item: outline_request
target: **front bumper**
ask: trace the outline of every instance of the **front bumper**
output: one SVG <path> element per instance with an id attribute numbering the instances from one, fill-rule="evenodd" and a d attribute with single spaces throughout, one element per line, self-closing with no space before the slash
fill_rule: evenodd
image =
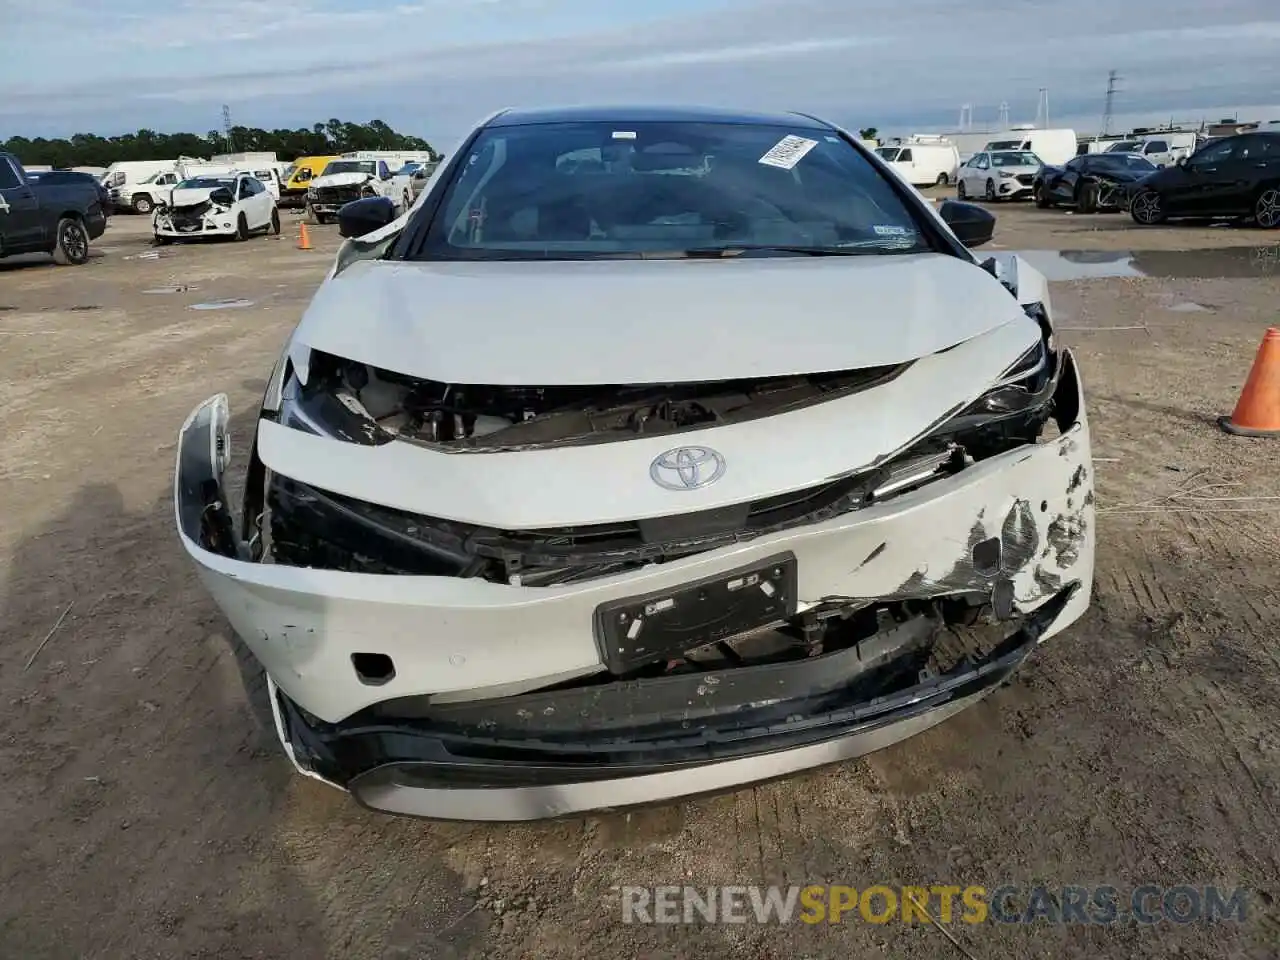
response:
<path id="1" fill-rule="evenodd" d="M 447 577 L 379 575 L 251 562 L 234 536 L 222 488 L 227 410 L 224 397 L 199 406 L 181 430 L 174 503 L 180 536 L 207 589 L 268 673 L 281 740 L 300 770 L 346 788 L 367 806 L 398 813 L 462 819 L 525 819 L 660 800 L 735 786 L 862 754 L 911 736 L 977 701 L 1015 669 L 1036 645 L 1077 620 L 1090 602 L 1095 551 L 1090 437 L 1074 360 L 1065 353 L 1057 401 L 1061 436 L 986 459 L 910 493 L 822 522 L 619 575 L 565 586 L 533 588 Z M 602 603 L 668 590 L 780 555 L 795 556 L 800 608 L 830 597 L 904 600 L 989 593 L 1006 584 L 1012 603 L 1008 637 L 983 658 L 922 682 L 895 685 L 889 697 L 862 686 L 861 647 L 821 656 L 821 675 L 806 674 L 805 662 L 736 668 L 692 680 L 682 676 L 545 689 L 602 672 L 603 657 L 591 624 Z M 374 680 L 356 668 L 357 658 L 373 654 L 395 667 Z M 997 565 L 979 564 L 974 544 L 997 539 L 1001 547 Z M 772 697 L 757 688 L 765 681 L 775 685 Z"/>
<path id="2" fill-rule="evenodd" d="M 1017 199 L 1025 196 L 1030 197 L 1033 191 L 1034 182 L 1030 177 L 1025 183 L 1017 179 L 1001 178 L 996 181 L 997 196 L 1003 199 Z"/>
<path id="3" fill-rule="evenodd" d="M 158 213 L 153 223 L 154 235 L 177 239 L 207 236 L 218 236 L 225 237 L 234 236 L 237 231 L 236 213 L 232 212 L 225 214 L 207 215 L 192 225 L 175 225 L 169 217 L 163 213 Z"/>

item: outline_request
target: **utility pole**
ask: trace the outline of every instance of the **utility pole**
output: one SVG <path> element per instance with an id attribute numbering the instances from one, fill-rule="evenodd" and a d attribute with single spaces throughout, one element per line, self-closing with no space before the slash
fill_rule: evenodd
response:
<path id="1" fill-rule="evenodd" d="M 973 120 L 973 108 L 971 103 L 961 105 L 958 126 L 961 132 L 967 131 L 972 128 Z"/>
<path id="2" fill-rule="evenodd" d="M 1116 70 L 1112 69 L 1109 74 L 1101 132 L 1103 136 L 1109 135 L 1114 114 L 1114 104 L 1115 96 L 1120 90 L 1118 83 L 1121 78 Z"/>
<path id="3" fill-rule="evenodd" d="M 999 117 L 998 121 L 999 129 L 1003 131 L 1009 129 L 1009 105 L 1007 101 L 999 103 Z"/>
<path id="4" fill-rule="evenodd" d="M 228 105 L 224 104 L 222 107 L 222 114 L 226 147 L 228 153 L 234 152 L 234 145 L 232 135 L 232 128 L 230 111 Z"/>

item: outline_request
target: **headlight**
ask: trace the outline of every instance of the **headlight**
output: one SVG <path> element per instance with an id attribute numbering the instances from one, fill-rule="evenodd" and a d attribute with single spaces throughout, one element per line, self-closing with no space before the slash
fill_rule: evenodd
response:
<path id="1" fill-rule="evenodd" d="M 1009 179 L 1013 178 L 1017 175 L 1009 171 L 1003 170 L 999 171 L 999 178 Z"/>

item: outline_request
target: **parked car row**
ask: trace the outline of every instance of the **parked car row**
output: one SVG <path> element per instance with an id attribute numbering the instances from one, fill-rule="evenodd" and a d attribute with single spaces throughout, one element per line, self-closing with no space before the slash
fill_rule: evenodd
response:
<path id="1" fill-rule="evenodd" d="M 976 154 L 958 169 L 956 180 L 957 197 L 962 200 L 974 197 L 989 201 L 1033 198 L 1039 208 L 1072 207 L 1083 213 L 1126 211 L 1142 226 L 1180 219 L 1246 218 L 1265 230 L 1280 228 L 1280 131 L 1249 132 L 1204 142 L 1194 153 L 1161 167 L 1144 154 L 1120 149 L 1078 155 L 1060 165 L 1044 163 L 1033 151 L 993 150 Z M 1147 140 L 1147 145 L 1171 147 L 1167 142 Z"/>

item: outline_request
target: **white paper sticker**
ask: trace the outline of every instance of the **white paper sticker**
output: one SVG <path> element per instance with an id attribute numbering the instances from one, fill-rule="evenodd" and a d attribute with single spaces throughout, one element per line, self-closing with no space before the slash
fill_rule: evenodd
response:
<path id="1" fill-rule="evenodd" d="M 637 139 L 637 133 L 634 131 L 614 131 L 612 134 L 612 139 L 619 140 L 633 140 Z"/>
<path id="2" fill-rule="evenodd" d="M 758 163 L 790 170 L 813 148 L 817 145 L 818 141 L 797 136 L 791 135 L 781 140 L 763 156 L 759 159 Z"/>
<path id="3" fill-rule="evenodd" d="M 906 227 L 895 225 L 875 225 L 873 229 L 878 236 L 906 236 L 909 232 Z"/>

